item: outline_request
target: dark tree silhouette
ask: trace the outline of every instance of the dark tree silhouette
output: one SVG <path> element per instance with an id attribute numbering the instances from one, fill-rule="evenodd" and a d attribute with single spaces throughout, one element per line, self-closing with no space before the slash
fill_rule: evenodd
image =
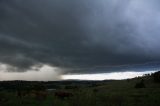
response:
<path id="1" fill-rule="evenodd" d="M 153 74 L 154 83 L 155 82 L 156 82 L 160 83 L 160 71 L 156 72 Z"/>
<path id="2" fill-rule="evenodd" d="M 146 88 L 143 78 L 140 82 L 136 83 L 135 88 L 145 88 L 145 86 Z"/>

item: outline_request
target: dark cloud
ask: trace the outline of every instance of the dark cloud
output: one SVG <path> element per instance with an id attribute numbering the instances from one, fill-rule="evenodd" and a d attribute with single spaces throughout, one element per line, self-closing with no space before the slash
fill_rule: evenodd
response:
<path id="1" fill-rule="evenodd" d="M 136 64 L 156 61 L 160 61 L 160 49 L 159 45 L 160 35 L 159 37 L 160 18 L 159 9 L 157 5 L 157 0 L 150 1 L 140 0 L 142 1 L 134 0 L 135 1 L 127 0 L 122 1 L 116 0 L 109 1 L 109 0 L 72 0 L 67 1 L 57 0 L 1 0 L 0 3 L 0 62 L 16 67 L 18 71 L 24 71 L 34 66 L 40 66 L 45 64 L 65 69 L 66 70 L 71 70 L 68 72 L 76 72 L 75 70 L 87 72 L 87 70 L 93 67 L 108 66 L 113 65 Z"/>

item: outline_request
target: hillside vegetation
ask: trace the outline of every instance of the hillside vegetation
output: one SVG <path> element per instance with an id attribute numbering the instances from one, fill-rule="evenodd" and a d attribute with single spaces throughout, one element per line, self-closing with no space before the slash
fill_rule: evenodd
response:
<path id="1" fill-rule="evenodd" d="M 160 72 L 157 72 L 153 74 L 144 75 L 143 77 L 139 77 L 132 79 L 123 80 L 101 81 L 69 81 L 49 82 L 27 82 L 23 81 L 1 82 L 0 85 L 0 106 L 160 106 Z"/>

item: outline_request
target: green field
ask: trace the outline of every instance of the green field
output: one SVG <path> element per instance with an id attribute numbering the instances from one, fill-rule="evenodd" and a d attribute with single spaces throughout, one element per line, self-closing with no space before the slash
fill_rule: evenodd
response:
<path id="1" fill-rule="evenodd" d="M 31 95 L 26 95 L 22 97 L 18 97 L 16 91 L 1 90 L 0 95 L 0 106 L 160 106 L 160 83 L 156 83 L 154 82 L 152 77 L 144 77 L 142 78 L 136 78 L 127 80 L 111 81 L 106 81 L 99 82 L 92 86 L 80 85 L 80 86 L 75 88 L 65 89 L 65 87 L 61 88 L 62 89 L 57 89 L 57 91 L 44 91 L 47 95 L 46 97 L 42 98 L 38 98 L 37 96 Z M 54 93 L 58 91 L 62 91 L 69 92 L 73 94 L 73 96 L 69 97 L 62 98 L 56 97 Z M 145 87 L 135 88 L 136 84 L 142 81 L 143 78 L 143 82 L 145 85 Z M 65 83 L 61 85 L 65 86 Z M 31 90 L 30 92 L 27 93 L 31 93 Z M 84 87 L 79 87 L 82 86 Z"/>

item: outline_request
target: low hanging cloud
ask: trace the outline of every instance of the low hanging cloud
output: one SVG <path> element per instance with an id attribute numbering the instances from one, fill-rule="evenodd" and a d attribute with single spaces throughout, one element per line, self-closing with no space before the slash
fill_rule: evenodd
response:
<path id="1" fill-rule="evenodd" d="M 136 64 L 141 64 L 160 60 L 160 49 L 159 42 L 160 38 L 159 34 L 160 20 L 160 15 L 159 0 L 125 0 L 121 1 L 117 0 L 71 0 L 67 1 L 51 0 L 36 0 L 32 1 L 24 0 L 1 0 L 0 3 L 0 63 L 10 65 L 15 68 L 10 68 L 9 71 L 15 71 L 24 72 L 31 69 L 34 67 L 40 68 L 44 65 L 48 65 L 53 67 L 57 67 L 66 72 L 74 73 L 75 72 L 88 72 L 87 70 L 95 67 L 115 65 Z"/>
<path id="2" fill-rule="evenodd" d="M 23 80 L 34 81 L 32 80 L 37 81 L 47 81 L 60 80 L 61 78 L 61 74 L 63 74 L 61 70 L 55 67 L 47 66 L 49 65 L 43 65 L 40 69 L 39 67 L 38 72 L 36 68 L 38 67 L 32 67 L 32 70 L 27 70 L 27 71 L 22 73 L 21 71 L 21 73 L 17 72 L 8 72 L 7 73 L 8 69 L 9 66 L 4 64 L 0 64 L 0 70 L 1 68 L 0 75 L 0 81 L 3 80 Z"/>

